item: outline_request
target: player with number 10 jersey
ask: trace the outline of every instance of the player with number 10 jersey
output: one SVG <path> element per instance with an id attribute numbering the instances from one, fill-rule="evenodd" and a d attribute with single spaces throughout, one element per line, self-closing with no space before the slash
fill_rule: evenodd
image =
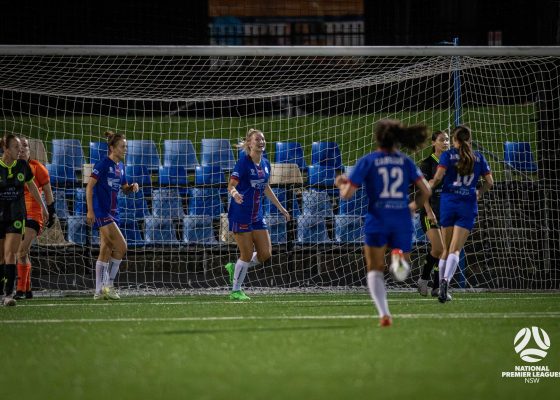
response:
<path id="1" fill-rule="evenodd" d="M 438 167 L 446 169 L 442 184 L 442 190 L 440 208 L 440 225 L 444 227 L 457 226 L 462 227 L 470 231 L 473 227 L 478 212 L 477 197 L 477 191 L 476 187 L 480 177 L 491 173 L 488 163 L 482 154 L 476 151 L 474 153 L 474 162 L 472 174 L 462 176 L 458 173 L 456 165 L 460 158 L 459 149 L 452 148 L 441 155 Z"/>

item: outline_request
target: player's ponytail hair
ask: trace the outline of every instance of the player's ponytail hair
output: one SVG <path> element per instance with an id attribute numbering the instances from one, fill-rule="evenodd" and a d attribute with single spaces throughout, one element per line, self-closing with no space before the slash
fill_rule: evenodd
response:
<path id="1" fill-rule="evenodd" d="M 9 147 L 11 142 L 19 137 L 12 133 L 6 133 L 0 140 L 0 148 L 4 149 Z"/>
<path id="2" fill-rule="evenodd" d="M 124 135 L 119 133 L 115 133 L 114 131 L 110 130 L 109 130 L 104 133 L 107 139 L 109 151 L 108 150 L 109 155 L 111 152 L 110 148 L 117 145 L 119 141 L 124 140 L 126 139 Z"/>
<path id="3" fill-rule="evenodd" d="M 241 148 L 248 156 L 250 152 L 249 143 L 253 135 L 257 133 L 261 133 L 262 135 L 262 131 L 259 130 L 254 128 L 250 128 L 247 133 L 246 138 L 237 145 L 237 147 Z"/>
<path id="4" fill-rule="evenodd" d="M 394 147 L 400 144 L 402 146 L 411 150 L 417 149 L 421 144 L 425 142 L 428 135 L 428 129 L 426 125 L 421 124 L 409 126 L 405 126 L 398 120 L 386 119 L 378 122 L 375 129 L 375 133 L 378 144 L 382 149 L 390 150 Z"/>
<path id="5" fill-rule="evenodd" d="M 471 133 L 470 129 L 466 126 L 459 126 L 454 129 L 453 134 L 454 138 L 460 144 L 459 151 L 459 160 L 456 166 L 459 175 L 464 176 L 472 174 L 474 169 L 475 157 L 474 153 L 472 149 L 471 140 Z"/>

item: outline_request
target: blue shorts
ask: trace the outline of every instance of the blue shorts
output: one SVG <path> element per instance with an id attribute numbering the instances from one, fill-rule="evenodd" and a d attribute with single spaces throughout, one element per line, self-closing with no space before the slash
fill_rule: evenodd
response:
<path id="1" fill-rule="evenodd" d="M 387 246 L 394 249 L 401 249 L 403 253 L 407 253 L 412 250 L 413 232 L 407 232 L 403 233 L 399 232 L 382 232 L 384 233 L 379 232 L 377 233 L 365 233 L 365 245 L 372 247 L 380 247 Z"/>
<path id="2" fill-rule="evenodd" d="M 119 218 L 110 214 L 106 214 L 101 216 L 96 216 L 94 224 L 94 227 L 99 228 L 110 224 L 114 222 L 118 227 L 119 222 Z"/>
<path id="3" fill-rule="evenodd" d="M 440 208 L 440 216 L 439 225 L 443 228 L 457 226 L 464 228 L 470 231 L 474 226 L 475 220 L 478 214 L 478 207 L 476 201 L 447 198 L 442 197 Z"/>
<path id="4" fill-rule="evenodd" d="M 260 220 L 250 223 L 242 223 L 229 220 L 229 230 L 235 233 L 240 233 L 251 232 L 255 230 L 267 230 L 268 226 L 264 220 Z"/>

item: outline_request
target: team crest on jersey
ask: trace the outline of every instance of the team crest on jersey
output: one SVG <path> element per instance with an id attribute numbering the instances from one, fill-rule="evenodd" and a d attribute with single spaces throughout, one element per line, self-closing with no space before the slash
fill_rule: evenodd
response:
<path id="1" fill-rule="evenodd" d="M 17 179 L 21 182 L 23 182 L 25 178 L 23 173 L 18 173 L 17 175 Z"/>
<path id="2" fill-rule="evenodd" d="M 257 174 L 256 173 L 254 169 L 252 167 L 250 170 L 250 174 L 253 175 Z"/>
<path id="3" fill-rule="evenodd" d="M 109 173 L 113 173 L 114 172 L 113 167 L 109 167 Z"/>

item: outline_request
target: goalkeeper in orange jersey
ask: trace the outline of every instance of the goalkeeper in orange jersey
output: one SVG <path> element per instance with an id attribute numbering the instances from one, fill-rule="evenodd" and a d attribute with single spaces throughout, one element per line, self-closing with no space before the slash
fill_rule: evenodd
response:
<path id="1" fill-rule="evenodd" d="M 38 189 L 39 193 L 44 192 L 45 199 L 49 216 L 48 221 L 43 221 L 41 206 L 35 201 L 26 186 L 24 193 L 27 214 L 23 238 L 19 246 L 17 257 L 17 272 L 18 276 L 15 299 L 31 299 L 33 295 L 31 288 L 31 264 L 29 256 L 30 247 L 35 238 L 40 234 L 45 223 L 47 227 L 51 227 L 54 223 L 55 219 L 55 212 L 54 199 L 50 183 L 50 179 L 48 171 L 45 166 L 38 161 L 30 158 L 30 154 L 29 141 L 24 138 L 20 138 L 21 145 L 19 155 L 19 159 L 27 161 L 35 178 L 35 182 Z"/>

